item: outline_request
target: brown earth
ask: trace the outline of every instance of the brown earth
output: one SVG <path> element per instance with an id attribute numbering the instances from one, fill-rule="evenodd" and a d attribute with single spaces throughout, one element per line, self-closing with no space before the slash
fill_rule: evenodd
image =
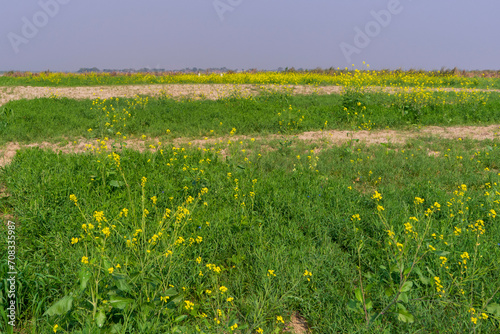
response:
<path id="1" fill-rule="evenodd" d="M 335 86 L 316 87 L 310 86 L 290 86 L 268 85 L 196 84 L 174 84 L 170 85 L 133 85 L 113 86 L 79 87 L 62 87 L 58 88 L 50 87 L 0 87 L 0 106 L 10 101 L 21 99 L 32 99 L 46 97 L 66 97 L 74 99 L 84 99 L 120 97 L 133 97 L 137 95 L 152 96 L 158 96 L 162 95 L 174 98 L 186 97 L 193 98 L 218 99 L 229 96 L 233 93 L 238 93 L 245 96 L 250 95 L 256 95 L 265 90 L 284 90 L 289 89 L 295 94 L 311 94 L 315 92 L 319 94 L 326 94 L 339 93 L 343 87 Z"/>
<path id="2" fill-rule="evenodd" d="M 286 333 L 297 334 L 305 334 L 310 333 L 309 327 L 305 319 L 297 312 L 291 316 L 290 323 L 286 324 L 284 332 Z"/>
<path id="3" fill-rule="evenodd" d="M 276 139 L 296 139 L 308 142 L 320 141 L 329 145 L 340 145 L 353 140 L 370 145 L 384 143 L 400 144 L 414 138 L 434 137 L 448 139 L 456 139 L 491 140 L 497 138 L 500 133 L 500 125 L 491 125 L 489 126 L 467 126 L 445 127 L 431 126 L 419 128 L 412 130 L 396 130 L 348 131 L 340 131 L 336 130 L 324 131 L 316 131 L 304 132 L 294 136 L 271 135 L 259 137 L 255 137 L 255 141 L 264 141 Z M 85 152 L 87 145 L 95 144 L 95 141 L 83 139 L 78 139 L 63 146 L 59 144 L 44 142 L 27 144 L 23 145 L 16 142 L 10 142 L 0 148 L 0 167 L 9 164 L 12 159 L 15 155 L 17 150 L 26 147 L 39 147 L 43 149 L 49 149 L 66 153 L 80 153 Z M 172 144 L 178 146 L 190 143 L 194 146 L 201 147 L 212 144 L 219 143 L 224 143 L 231 139 L 232 142 L 252 139 L 248 136 L 233 136 L 229 137 L 209 138 L 206 139 L 194 138 L 179 138 L 168 141 L 162 140 L 165 144 Z M 130 139 L 125 141 L 128 148 L 134 149 L 142 151 L 146 149 L 146 145 L 144 140 L 136 139 Z M 159 138 L 148 138 L 150 142 L 158 142 Z M 429 155 L 437 155 L 437 153 L 430 152 Z"/>
<path id="4" fill-rule="evenodd" d="M 78 87 L 36 87 L 28 86 L 0 87 L 0 106 L 10 101 L 21 99 L 32 99 L 44 97 L 65 97 L 75 99 L 84 99 L 120 97 L 133 97 L 137 95 L 152 96 L 158 96 L 162 95 L 174 98 L 188 97 L 190 98 L 219 99 L 230 95 L 236 92 L 244 96 L 253 95 L 257 95 L 263 91 L 270 90 L 274 90 L 289 91 L 293 94 L 338 94 L 342 92 L 343 86 L 323 86 L 301 85 L 255 85 L 245 84 L 241 85 L 233 84 L 170 84 L 168 85 L 134 85 L 112 86 Z M 389 87 L 384 88 L 380 87 L 365 87 L 370 91 L 385 91 L 389 93 L 394 93 L 397 89 Z M 439 88 L 428 90 L 441 91 L 465 90 L 456 88 Z M 485 90 L 465 89 L 468 91 L 487 91 Z M 500 92 L 500 90 L 487 90 L 493 92 Z"/>

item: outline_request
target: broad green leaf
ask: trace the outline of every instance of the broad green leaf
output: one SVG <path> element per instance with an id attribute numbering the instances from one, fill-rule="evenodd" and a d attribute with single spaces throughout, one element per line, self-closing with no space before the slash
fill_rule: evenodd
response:
<path id="1" fill-rule="evenodd" d="M 401 288 L 401 292 L 406 292 L 410 291 L 413 285 L 413 282 L 411 281 L 406 281 Z"/>
<path id="2" fill-rule="evenodd" d="M 124 182 L 122 181 L 113 180 L 109 182 L 109 184 L 110 186 L 118 188 L 124 186 Z"/>
<path id="3" fill-rule="evenodd" d="M 72 309 L 73 297 L 71 296 L 65 296 L 50 307 L 44 314 L 45 315 L 51 316 L 56 315 L 61 315 L 65 314 Z"/>
<path id="4" fill-rule="evenodd" d="M 102 328 L 106 319 L 106 317 L 105 313 L 103 309 L 100 309 L 95 319 L 95 321 L 98 327 Z"/>
<path id="5" fill-rule="evenodd" d="M 175 323 L 180 322 L 184 320 L 189 316 L 187 315 L 181 315 L 177 317 L 177 319 L 176 317 L 174 321 Z"/>
<path id="6" fill-rule="evenodd" d="M 105 272 L 108 273 L 108 268 L 112 267 L 113 266 L 108 259 L 104 258 L 103 261 L 103 268 L 105 268 Z M 98 239 L 101 240 L 105 240 L 103 239 Z"/>
<path id="7" fill-rule="evenodd" d="M 177 289 L 173 288 L 170 288 L 164 292 L 163 295 L 163 296 L 167 296 L 171 297 L 177 295 L 179 293 Z"/>
<path id="8" fill-rule="evenodd" d="M 124 309 L 126 306 L 135 301 L 132 299 L 114 295 L 110 297 L 109 302 L 113 307 L 120 309 Z"/>
<path id="9" fill-rule="evenodd" d="M 398 320 L 399 320 L 406 323 L 412 323 L 414 322 L 414 318 L 412 314 L 405 309 L 398 309 L 397 314 L 398 312 Z"/>
<path id="10" fill-rule="evenodd" d="M 183 300 L 183 296 L 179 296 L 173 299 L 169 302 L 167 303 L 166 307 L 169 309 L 173 309 L 177 308 L 177 307 Z"/>
<path id="11" fill-rule="evenodd" d="M 403 301 L 404 303 L 408 303 L 408 295 L 404 292 L 402 292 L 398 297 L 398 301 Z"/>
<path id="12" fill-rule="evenodd" d="M 493 303 L 487 306 L 487 312 L 493 314 L 497 317 L 500 317 L 500 305 L 496 303 Z"/>
<path id="13" fill-rule="evenodd" d="M 385 290 L 385 295 L 388 297 L 392 296 L 394 292 L 392 288 L 391 287 L 387 287 Z"/>
<path id="14" fill-rule="evenodd" d="M 357 300 L 361 302 L 363 301 L 361 292 L 360 288 L 356 288 L 358 289 L 355 289 L 355 295 Z"/>
<path id="15" fill-rule="evenodd" d="M 87 286 L 89 280 L 91 276 L 91 272 L 89 271 L 84 267 L 83 266 L 79 273 L 80 285 L 80 290 L 81 292 L 85 290 Z"/>
<path id="16" fill-rule="evenodd" d="M 124 292 L 129 292 L 131 291 L 131 287 L 130 286 L 127 282 L 128 278 L 126 275 L 120 274 L 113 274 L 112 276 L 118 289 Z"/>

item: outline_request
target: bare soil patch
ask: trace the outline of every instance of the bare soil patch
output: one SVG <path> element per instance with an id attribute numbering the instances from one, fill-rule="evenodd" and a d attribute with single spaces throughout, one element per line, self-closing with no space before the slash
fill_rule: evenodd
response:
<path id="1" fill-rule="evenodd" d="M 21 99 L 33 99 L 45 97 L 65 97 L 75 99 L 91 99 L 98 98 L 105 99 L 113 97 L 125 97 L 130 98 L 137 95 L 152 96 L 158 96 L 162 95 L 174 98 L 208 99 L 215 100 L 227 97 L 236 92 L 244 96 L 253 95 L 257 95 L 265 91 L 288 91 L 294 94 L 302 95 L 315 94 L 321 95 L 330 94 L 340 94 L 345 87 L 339 86 L 286 85 L 285 85 L 215 84 L 167 84 L 165 85 L 134 85 L 112 86 L 74 87 L 38 87 L 26 86 L 0 87 L 0 106 L 10 101 Z M 366 87 L 366 91 L 384 91 L 390 93 L 394 93 L 397 89 L 389 87 Z M 470 91 L 487 91 L 483 90 L 450 88 L 442 88 L 432 89 L 428 90 L 443 91 L 465 90 Z M 487 90 L 490 91 L 500 92 L 500 90 Z"/>
<path id="2" fill-rule="evenodd" d="M 295 334 L 305 334 L 310 333 L 309 327 L 307 323 L 305 318 L 301 316 L 297 311 L 296 313 L 295 313 L 291 316 L 290 323 L 286 324 L 284 332 Z"/>
<path id="3" fill-rule="evenodd" d="M 299 140 L 307 142 L 321 142 L 330 145 L 341 145 L 352 140 L 369 145 L 385 143 L 401 144 L 406 142 L 410 139 L 431 137 L 449 139 L 493 140 L 498 137 L 500 126 L 495 124 L 488 126 L 468 126 L 446 127 L 431 126 L 413 130 L 391 130 L 353 131 L 341 131 L 337 130 L 304 132 L 297 135 L 271 135 L 255 137 L 255 141 L 264 141 L 276 139 L 282 139 Z M 24 147 L 38 147 L 44 149 L 50 149 L 56 152 L 69 153 L 80 153 L 85 152 L 88 145 L 97 144 L 93 140 L 79 139 L 70 141 L 66 146 L 47 142 L 24 144 L 13 142 L 8 143 L 0 148 L 0 167 L 9 164 L 18 150 Z M 189 144 L 195 147 L 203 147 L 217 143 L 226 143 L 230 139 L 232 142 L 251 139 L 250 135 L 202 139 L 198 138 L 177 138 L 166 142 L 162 140 L 164 144 L 171 144 L 178 146 Z M 128 148 L 141 151 L 148 149 L 145 141 L 140 139 L 131 139 L 124 141 Z M 438 156 L 439 152 L 428 151 L 429 156 Z M 264 144 L 263 149 L 274 150 L 269 144 Z M 148 138 L 148 142 L 152 141 L 159 142 L 160 138 Z M 220 153 L 227 155 L 224 151 Z"/>
<path id="4" fill-rule="evenodd" d="M 0 87 L 0 105 L 6 104 L 7 102 L 20 99 L 33 99 L 45 97 L 65 97 L 75 99 L 91 99 L 98 98 L 105 99 L 113 97 L 125 97 L 130 98 L 137 95 L 152 96 L 165 96 L 175 98 L 209 99 L 214 100 L 224 98 L 236 93 L 246 96 L 259 94 L 264 91 L 288 90 L 295 94 L 310 94 L 314 93 L 323 94 L 339 93 L 343 87 L 333 86 L 317 87 L 307 86 L 255 85 L 199 84 L 171 84 L 169 85 L 134 85 L 112 86 L 80 87 L 34 87 L 30 86 L 24 87 L 19 86 L 13 87 Z"/>

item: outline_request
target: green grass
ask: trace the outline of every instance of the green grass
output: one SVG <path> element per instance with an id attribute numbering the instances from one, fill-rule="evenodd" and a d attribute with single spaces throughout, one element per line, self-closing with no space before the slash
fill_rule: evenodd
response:
<path id="1" fill-rule="evenodd" d="M 286 133 L 290 134 L 306 131 L 334 129 L 345 130 L 360 129 L 383 129 L 387 127 L 399 129 L 414 125 L 486 125 L 500 122 L 500 93 L 439 93 L 435 92 L 423 102 L 408 101 L 414 97 L 421 99 L 422 93 L 400 96 L 374 93 L 343 95 L 327 95 L 293 96 L 285 94 L 267 94 L 253 98 L 229 98 L 215 101 L 205 100 L 176 100 L 164 98 L 148 98 L 149 103 L 133 108 L 132 117 L 127 117 L 126 133 L 133 136 L 162 136 L 167 134 L 166 129 L 170 130 L 170 137 L 211 137 L 226 136 L 234 127 L 239 135 L 253 135 L 277 133 Z M 0 144 L 11 141 L 30 142 L 43 141 L 58 141 L 83 136 L 90 138 L 114 135 L 112 129 L 104 129 L 103 112 L 101 108 L 92 105 L 92 100 L 73 100 L 65 98 L 44 98 L 45 99 L 11 101 L 0 110 Z M 115 105 L 117 112 L 122 108 L 130 109 L 127 103 L 133 103 L 135 99 L 120 99 L 119 102 L 108 101 L 100 106 Z"/>
<path id="2" fill-rule="evenodd" d="M 55 153 L 36 148 L 19 150 L 11 163 L 0 171 L 0 182 L 10 195 L 0 197 L 0 211 L 16 217 L 17 324 L 24 332 L 49 333 L 57 324 L 59 333 L 256 333 L 259 328 L 266 333 L 279 333 L 295 311 L 301 313 L 314 333 L 432 333 L 495 332 L 500 324 L 499 264 L 500 248 L 500 150 L 498 139 L 479 141 L 422 137 L 403 144 L 359 145 L 354 141 L 335 148 L 324 142 L 302 142 L 293 136 L 305 130 L 403 128 L 424 125 L 486 125 L 500 122 L 498 93 L 422 93 L 395 95 L 350 92 L 343 95 L 292 96 L 284 94 L 267 94 L 252 98 L 233 97 L 216 101 L 160 98 L 111 99 L 106 101 L 74 100 L 58 98 L 12 101 L 0 110 L 0 143 L 51 141 L 63 146 L 82 137 L 100 141 L 97 146 L 109 145 L 108 138 L 160 137 L 162 143 L 144 141 L 145 152 L 116 147 L 78 154 Z M 172 138 L 231 138 L 199 148 L 189 144 L 172 146 Z M 8 282 L 0 280 L 0 310 L 6 309 Z M 7 276 L 7 252 L 1 252 L 0 277 Z M 264 137 L 260 140 L 232 140 L 231 134 Z M 9 333 L 6 315 L 0 311 L 0 331 Z M 7 249 L 7 238 L 0 238 L 0 249 Z M 2 223 L 0 235 L 8 230 Z"/>
<path id="3" fill-rule="evenodd" d="M 203 186 L 210 190 L 194 209 L 181 234 L 185 238 L 202 236 L 202 243 L 175 251 L 168 282 L 178 289 L 179 305 L 155 320 L 162 304 L 158 295 L 148 308 L 142 294 L 133 298 L 137 306 L 129 331 L 170 332 L 176 325 L 181 332 L 195 332 L 196 325 L 207 333 L 227 331 L 230 325 L 238 322 L 241 333 L 254 332 L 259 327 L 268 332 L 283 327 L 275 321 L 278 315 L 287 319 L 295 311 L 302 313 L 315 333 L 364 332 L 363 316 L 350 312 L 347 306 L 359 284 L 357 248 L 362 239 L 361 267 L 365 284 L 372 288 L 367 295 L 373 302 L 375 310 L 379 311 L 392 299 L 384 294 L 384 267 L 393 262 L 385 228 L 377 213 L 376 204 L 384 205 L 383 215 L 401 241 L 405 240 L 404 224 L 411 215 L 425 221 L 424 210 L 437 201 L 442 207 L 432 215 L 425 243 L 432 243 L 438 251 L 446 251 L 456 280 L 463 280 L 464 296 L 457 292 L 457 286 L 440 265 L 439 253 L 429 252 L 418 264 L 422 278 L 412 271 L 409 278 L 415 283 L 405 307 L 415 316 L 412 325 L 398 321 L 392 310 L 374 323 L 369 332 L 465 332 L 473 329 L 468 308 L 486 309 L 485 302 L 499 286 L 499 219 L 488 216 L 490 208 L 500 212 L 498 201 L 500 150 L 495 142 L 451 141 L 428 138 L 398 146 L 366 146 L 324 148 L 317 156 L 309 153 L 317 144 L 295 144 L 269 153 L 255 142 L 248 141 L 226 147 L 230 155 L 226 160 L 216 153 L 219 147 L 206 151 L 188 148 L 184 150 L 165 147 L 163 153 L 121 152 L 121 166 L 131 191 L 130 197 L 112 160 L 90 154 L 62 155 L 35 149 L 22 149 L 2 174 L 2 179 L 12 195 L 8 202 L 16 211 L 18 227 L 19 312 L 25 327 L 35 332 L 49 332 L 56 323 L 68 333 L 99 332 L 91 316 L 91 306 L 83 300 L 90 297 L 79 290 L 82 255 L 86 254 L 83 241 L 71 246 L 71 239 L 85 234 L 80 226 L 86 222 L 68 196 L 75 194 L 84 213 L 90 217 L 94 211 L 103 211 L 110 221 L 124 208 L 141 210 L 141 197 L 146 198 L 145 206 L 152 214 L 147 226 L 155 227 L 166 206 L 174 210 L 190 195 L 195 197 Z M 76 309 L 67 314 L 49 317 L 42 314 L 57 300 L 72 292 Z M 467 185 L 465 214 L 458 214 L 459 207 L 446 205 L 461 184 Z M 113 232 L 109 245 L 117 246 L 107 251 L 123 266 L 127 249 Z M 465 231 L 467 224 L 484 219 L 486 233 L 480 237 L 480 245 L 475 252 L 475 233 Z M 489 313 L 489 320 L 479 320 L 477 330 L 488 334 L 498 328 L 498 314 Z M 121 232 L 130 236 L 141 220 L 121 218 L 113 221 Z M 102 299 L 109 299 L 115 283 L 102 265 Z M 229 290 L 223 298 L 234 297 L 233 303 L 211 299 L 202 292 L 208 289 L 215 291 L 223 285 Z M 457 261 L 465 250 L 471 255 L 470 269 L 464 274 L 459 273 Z M 439 299 L 432 283 L 434 275 L 441 278 L 449 295 Z M 105 328 L 124 321 L 117 309 L 108 312 Z M 144 281 L 142 288 L 130 278 L 129 284 L 138 290 L 158 288 L 154 280 Z M 169 268 L 152 266 L 149 278 L 160 277 Z M 228 318 L 218 325 L 213 320 L 219 307 Z M 208 262 L 224 268 L 220 274 L 212 273 L 204 266 Z M 415 248 L 411 240 L 406 240 L 408 265 Z M 416 196 L 426 199 L 421 208 L 415 208 L 413 201 Z M 194 301 L 195 311 L 185 310 L 183 300 Z M 234 179 L 238 179 L 240 199 L 234 200 Z M 378 203 L 371 197 L 377 189 L 384 199 Z M 355 214 L 361 215 L 354 232 L 351 216 Z M 134 260 L 129 259 L 130 268 L 117 271 L 131 275 Z M 453 234 L 455 225 L 464 229 L 460 237 Z M 145 195 L 141 195 L 141 179 L 146 176 Z M 305 269 L 313 273 L 309 283 L 303 275 Z M 256 195 L 252 206 L 248 194 L 253 188 Z M 428 156 L 428 150 L 441 152 L 438 157 Z M 245 209 L 240 205 L 244 194 L 248 200 Z M 195 316 L 202 312 L 208 315 L 208 321 Z M 185 320 L 174 322 L 183 313 L 188 316 Z M 443 240 L 432 238 L 431 233 L 444 236 Z M 266 143 L 272 147 L 279 147 L 279 141 Z M 267 277 L 268 270 L 275 270 L 276 276 Z M 498 293 L 488 304 L 500 301 Z M 200 265 L 194 261 L 199 255 L 203 259 Z M 0 301 L 6 303 L 6 295 L 2 292 Z M 157 196 L 156 206 L 148 198 Z M 121 291 L 123 298 L 134 294 Z M 317 166 L 309 166 L 318 156 Z M 415 229 L 422 234 L 424 229 L 420 226 Z M 2 278 L 7 269 L 3 263 Z"/>

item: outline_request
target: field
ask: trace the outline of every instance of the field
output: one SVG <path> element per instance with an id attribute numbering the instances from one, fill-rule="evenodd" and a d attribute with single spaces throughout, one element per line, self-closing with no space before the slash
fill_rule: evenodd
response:
<path id="1" fill-rule="evenodd" d="M 0 229 L 0 333 L 469 333 L 493 333 L 500 330 L 500 151 L 500 79 L 447 74 L 361 71 L 340 71 L 333 74 L 264 73 L 217 76 L 114 76 L 54 74 L 0 77 L 0 215 L 2 222 Z M 11 300 L 15 303 L 15 329 L 8 325 Z M 11 288 L 11 264 L 15 266 L 15 292 Z"/>

